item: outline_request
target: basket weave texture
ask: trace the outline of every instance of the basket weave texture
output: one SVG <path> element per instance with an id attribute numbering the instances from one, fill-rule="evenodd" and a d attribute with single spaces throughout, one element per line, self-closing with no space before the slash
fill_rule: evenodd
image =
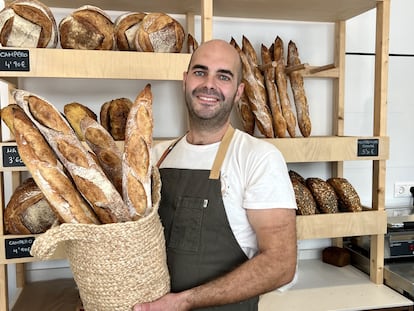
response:
<path id="1" fill-rule="evenodd" d="M 63 247 L 69 261 L 85 310 L 90 311 L 130 311 L 134 303 L 153 301 L 170 291 L 170 282 L 166 260 L 165 244 L 163 230 L 158 214 L 158 206 L 153 206 L 151 213 L 143 218 L 130 222 L 99 225 L 85 224 L 64 224 L 50 229 L 36 239 L 32 246 L 31 251 L 33 256 L 43 260 L 52 257 L 58 246 Z"/>

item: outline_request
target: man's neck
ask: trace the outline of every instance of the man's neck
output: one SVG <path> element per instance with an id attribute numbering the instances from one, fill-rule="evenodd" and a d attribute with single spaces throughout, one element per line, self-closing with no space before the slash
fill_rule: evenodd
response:
<path id="1" fill-rule="evenodd" d="M 188 143 L 195 145 L 203 145 L 212 144 L 218 142 L 220 142 L 225 134 L 227 129 L 230 124 L 226 123 L 225 125 L 218 129 L 212 130 L 203 130 L 192 128 L 189 131 L 186 137 Z"/>

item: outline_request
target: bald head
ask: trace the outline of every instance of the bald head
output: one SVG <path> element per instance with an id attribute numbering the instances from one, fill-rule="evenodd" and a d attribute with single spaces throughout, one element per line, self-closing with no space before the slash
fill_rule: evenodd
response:
<path id="1" fill-rule="evenodd" d="M 241 82 L 242 74 L 242 65 L 240 57 L 238 51 L 231 45 L 227 42 L 223 40 L 217 39 L 212 39 L 214 40 L 207 41 L 201 44 L 192 54 L 188 68 L 189 71 L 192 66 L 205 59 L 211 59 L 216 58 L 226 62 L 231 69 L 234 75 L 237 80 L 238 84 Z"/>

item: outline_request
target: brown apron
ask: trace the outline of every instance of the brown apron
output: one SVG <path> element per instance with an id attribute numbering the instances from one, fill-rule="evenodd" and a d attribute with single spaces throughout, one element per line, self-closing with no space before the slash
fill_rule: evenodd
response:
<path id="1" fill-rule="evenodd" d="M 160 169 L 162 184 L 159 212 L 164 229 L 167 249 L 167 259 L 171 280 L 171 292 L 179 292 L 203 284 L 225 274 L 234 269 L 248 259 L 236 240 L 229 224 L 221 194 L 221 184 L 219 179 L 221 166 L 234 132 L 233 128 L 229 127 L 220 145 L 211 171 L 205 170 L 198 170 L 167 168 Z M 258 307 L 258 296 L 243 302 L 216 307 L 205 308 L 196 310 L 239 311 L 256 311 Z M 172 150 L 172 145 L 166 152 Z M 161 161 L 166 157 L 162 156 Z"/>

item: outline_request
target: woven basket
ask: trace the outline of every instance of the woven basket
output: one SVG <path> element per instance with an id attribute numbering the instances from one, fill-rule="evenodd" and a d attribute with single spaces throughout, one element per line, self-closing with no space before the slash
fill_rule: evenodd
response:
<path id="1" fill-rule="evenodd" d="M 31 252 L 34 257 L 42 260 L 51 258 L 59 246 L 65 251 L 71 267 L 85 310 L 90 311 L 130 311 L 134 303 L 153 301 L 170 291 L 170 282 L 166 260 L 165 246 L 163 230 L 158 214 L 159 197 L 149 215 L 136 221 L 101 225 L 85 224 L 64 224 L 50 229 L 36 239 L 31 248 Z"/>

